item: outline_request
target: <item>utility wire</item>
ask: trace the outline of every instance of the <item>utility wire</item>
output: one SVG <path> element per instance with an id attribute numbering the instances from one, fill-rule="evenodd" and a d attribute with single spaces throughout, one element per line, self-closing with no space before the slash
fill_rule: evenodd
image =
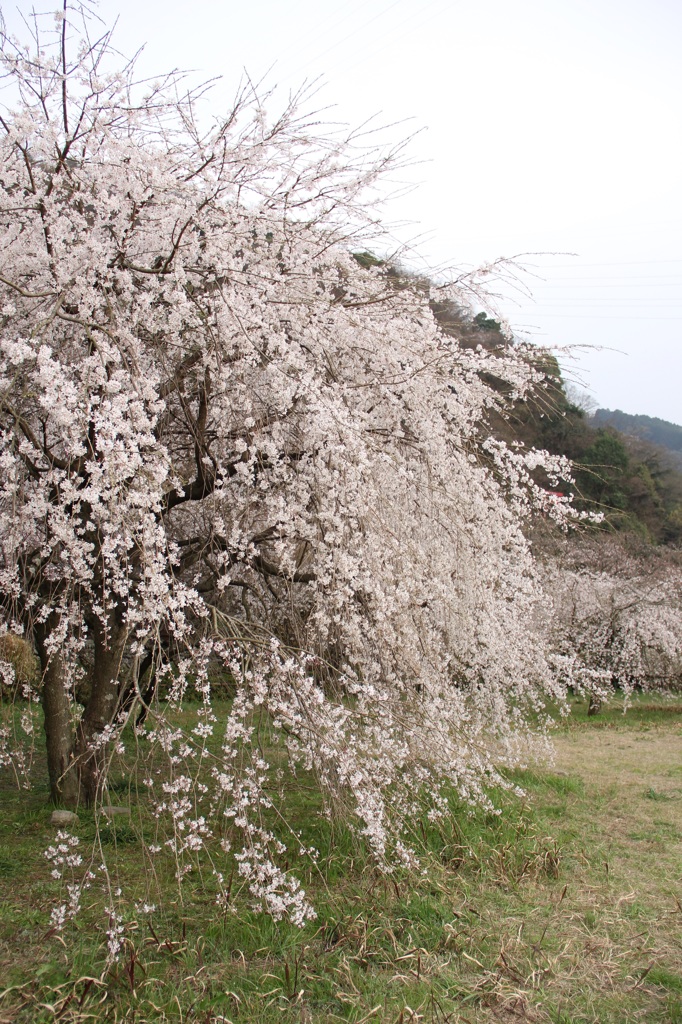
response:
<path id="1" fill-rule="evenodd" d="M 368 26 L 373 23 L 403 2 L 403 0 L 393 0 L 393 2 L 342 38 L 337 40 L 315 57 L 309 60 L 299 68 L 299 72 L 303 72 L 312 65 L 316 63 L 329 53 L 336 49 L 355 36 L 360 32 L 364 32 Z"/>
<path id="2" fill-rule="evenodd" d="M 682 258 L 678 259 L 654 260 L 630 261 L 621 261 L 597 263 L 581 263 L 581 262 L 569 264 L 550 264 L 544 269 L 557 269 L 572 268 L 576 269 L 600 267 L 623 266 L 633 266 L 677 263 L 682 264 Z"/>
<path id="3" fill-rule="evenodd" d="M 390 46 L 394 46 L 396 42 L 395 36 L 402 28 L 417 18 L 421 26 L 430 21 L 436 16 L 457 5 L 464 0 L 450 0 L 443 6 L 429 14 L 425 13 L 433 8 L 440 0 L 431 0 L 431 2 L 410 14 L 407 18 L 387 29 L 382 45 L 364 53 L 349 65 L 344 65 L 345 71 L 350 71 L 362 64 L 368 63 Z M 328 69 L 330 74 L 340 66 L 340 61 Z M 390 42 L 386 41 L 388 37 L 393 37 Z"/>
<path id="4" fill-rule="evenodd" d="M 576 314 L 546 313 L 538 310 L 538 317 L 547 318 L 574 319 L 586 319 L 590 320 L 597 319 L 620 320 L 625 320 L 629 321 L 633 320 L 656 321 L 677 321 L 682 320 L 682 317 L 672 316 L 641 316 L 626 314 L 620 317 L 617 313 L 613 315 L 599 314 Z"/>
<path id="5" fill-rule="evenodd" d="M 298 39 L 284 47 L 279 53 L 276 63 L 286 62 L 287 56 L 293 52 L 297 55 L 304 51 L 308 51 L 321 41 L 323 45 L 332 30 L 341 25 L 354 15 L 356 11 L 367 8 L 367 0 L 360 0 L 350 7 L 343 3 L 337 8 L 337 12 L 343 11 L 340 17 L 330 20 L 325 20 L 323 29 Z"/>

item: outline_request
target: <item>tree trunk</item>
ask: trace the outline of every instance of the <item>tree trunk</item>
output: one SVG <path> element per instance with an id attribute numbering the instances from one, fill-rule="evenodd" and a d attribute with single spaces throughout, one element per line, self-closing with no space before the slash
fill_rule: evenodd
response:
<path id="1" fill-rule="evenodd" d="M 45 647 L 45 640 L 48 633 L 47 629 L 41 629 L 37 634 L 37 644 L 42 670 L 42 685 L 41 696 L 44 715 L 44 725 L 51 801 L 55 804 L 70 807 L 77 806 L 79 798 L 79 782 L 74 749 L 75 739 L 72 722 L 72 698 L 69 689 L 64 662 L 58 653 L 49 655 Z"/>
<path id="2" fill-rule="evenodd" d="M 592 716 L 597 715 L 601 711 L 602 703 L 602 699 L 594 694 L 590 694 L 588 708 L 588 716 Z"/>
<path id="3" fill-rule="evenodd" d="M 105 765 L 108 751 L 106 731 L 113 721 L 117 710 L 119 690 L 119 675 L 127 633 L 118 622 L 110 622 L 107 631 L 97 624 L 94 629 L 94 660 L 91 691 L 80 722 L 75 732 L 73 726 L 73 703 L 75 698 L 70 688 L 65 664 L 59 653 L 48 653 L 45 642 L 55 624 L 49 621 L 37 631 L 36 639 L 43 674 L 42 699 L 51 801 L 58 805 L 74 808 L 80 803 L 91 807 L 101 794 L 106 777 Z"/>
<path id="4" fill-rule="evenodd" d="M 76 747 L 81 800 L 88 806 L 92 806 L 101 795 L 106 779 L 106 763 L 109 746 L 106 734 L 108 728 L 113 722 L 117 711 L 120 685 L 119 677 L 127 633 L 111 616 L 106 630 L 99 624 L 93 629 L 95 646 L 91 693 L 78 728 Z"/>

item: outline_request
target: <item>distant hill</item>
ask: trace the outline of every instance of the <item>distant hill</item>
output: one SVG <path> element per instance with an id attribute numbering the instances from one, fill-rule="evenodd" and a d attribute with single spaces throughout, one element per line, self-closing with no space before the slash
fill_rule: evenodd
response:
<path id="1" fill-rule="evenodd" d="M 634 415 L 625 413 L 620 410 L 611 410 L 599 408 L 589 420 L 596 427 L 609 426 L 628 436 L 633 437 L 664 448 L 672 454 L 672 461 L 678 470 L 682 470 L 682 426 L 659 418 L 642 415 Z"/>
<path id="2" fill-rule="evenodd" d="M 655 418 L 599 409 L 593 418 L 567 392 L 557 358 L 551 351 L 533 347 L 524 355 L 544 377 L 523 399 L 514 398 L 510 385 L 490 372 L 482 372 L 482 379 L 508 401 L 502 415 L 493 406 L 481 426 L 481 437 L 493 436 L 567 457 L 573 465 L 573 480 L 561 482 L 562 492 L 572 495 L 578 511 L 597 511 L 604 514 L 603 531 L 631 533 L 657 544 L 682 546 L 682 426 Z M 483 311 L 473 315 L 449 299 L 432 299 L 431 310 L 444 333 L 455 338 L 463 349 L 483 349 L 493 354 L 513 346 L 516 342 L 504 333 L 501 323 Z M 557 484 L 537 469 L 535 481 L 549 491 Z M 370 254 L 360 253 L 355 258 L 365 266 L 377 261 Z M 397 267 L 393 275 L 398 288 L 405 273 Z"/>

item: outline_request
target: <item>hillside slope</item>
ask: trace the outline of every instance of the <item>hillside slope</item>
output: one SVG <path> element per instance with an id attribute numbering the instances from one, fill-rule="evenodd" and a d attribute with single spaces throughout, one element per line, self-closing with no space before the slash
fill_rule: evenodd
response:
<path id="1" fill-rule="evenodd" d="M 599 408 L 593 415 L 589 421 L 598 427 L 610 426 L 628 436 L 634 437 L 667 450 L 670 454 L 671 460 L 677 469 L 682 471 L 682 426 L 659 418 L 642 415 L 627 414 L 618 409 L 614 410 Z"/>
<path id="2" fill-rule="evenodd" d="M 545 382 L 523 401 L 512 402 L 506 418 L 492 412 L 483 428 L 508 441 L 519 440 L 525 444 L 569 457 L 575 468 L 575 483 L 566 487 L 580 508 L 605 513 L 605 529 L 637 533 L 642 539 L 665 544 L 682 543 L 682 427 L 646 416 L 633 416 L 601 410 L 592 419 L 568 398 L 558 362 L 550 351 L 538 349 L 527 356 L 545 375 Z M 504 336 L 499 322 L 482 312 L 472 319 L 465 312 L 450 305 L 433 303 L 431 308 L 444 330 L 457 338 L 464 347 L 482 347 L 491 351 L 516 343 Z"/>

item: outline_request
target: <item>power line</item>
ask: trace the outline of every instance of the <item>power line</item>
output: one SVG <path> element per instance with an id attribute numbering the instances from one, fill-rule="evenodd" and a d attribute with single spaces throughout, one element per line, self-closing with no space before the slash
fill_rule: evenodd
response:
<path id="1" fill-rule="evenodd" d="M 682 300 L 673 302 L 639 302 L 633 301 L 624 303 L 616 299 L 597 302 L 584 301 L 548 302 L 532 302 L 532 308 L 541 309 L 574 308 L 598 309 L 613 308 L 628 308 L 645 310 L 648 308 L 662 310 L 670 308 L 679 308 L 682 304 Z"/>
<path id="2" fill-rule="evenodd" d="M 402 28 L 417 17 L 421 26 L 439 14 L 442 14 L 453 5 L 453 0 L 449 0 L 441 7 L 426 16 L 426 12 L 437 4 L 440 0 L 432 0 L 417 11 L 413 11 L 402 21 L 388 28 L 383 38 L 390 36 L 394 37 Z M 391 46 L 395 45 L 396 40 L 393 38 L 390 42 L 386 42 L 382 45 L 367 52 L 350 64 L 345 66 L 346 71 L 350 71 L 361 64 L 366 63 Z M 338 62 L 327 70 L 332 73 L 339 66 Z M 464 0 L 455 0 L 455 3 L 460 3 Z"/>
<path id="3" fill-rule="evenodd" d="M 678 259 L 654 260 L 632 261 L 621 261 L 585 264 L 581 262 L 569 264 L 549 264 L 547 269 L 554 269 L 573 268 L 577 269 L 597 267 L 624 266 L 633 266 L 678 263 L 682 263 L 682 258 Z"/>
<path id="4" fill-rule="evenodd" d="M 549 289 L 569 289 L 577 291 L 589 289 L 604 289 L 602 288 L 620 289 L 636 287 L 647 290 L 657 288 L 682 288 L 682 280 L 673 282 L 660 282 L 656 284 L 639 284 L 635 278 L 631 281 L 626 281 L 622 284 L 610 282 L 600 283 L 599 282 L 589 283 L 576 282 L 575 286 L 572 282 L 541 282 L 536 286 L 539 293 L 541 287 L 543 292 Z"/>
<path id="5" fill-rule="evenodd" d="M 576 318 L 587 319 L 631 320 L 638 320 L 653 321 L 657 320 L 666 321 L 673 321 L 682 320 L 682 317 L 674 316 L 667 317 L 655 316 L 641 316 L 625 314 L 622 317 L 617 314 L 612 315 L 594 314 L 576 314 L 546 313 L 538 310 L 538 316 L 545 318 L 576 319 Z"/>
<path id="6" fill-rule="evenodd" d="M 299 52 L 303 50 L 309 50 L 320 41 L 324 41 L 329 35 L 330 31 L 347 21 L 358 10 L 367 6 L 366 0 L 360 0 L 349 8 L 347 4 L 340 4 L 337 8 L 337 13 L 342 12 L 339 17 L 326 22 L 323 30 L 304 36 L 289 44 L 279 51 L 276 63 L 286 63 L 287 57 L 292 51 Z"/>
<path id="7" fill-rule="evenodd" d="M 332 51 L 355 36 L 359 32 L 364 32 L 367 27 L 403 2 L 403 0 L 394 0 L 388 6 L 351 31 L 350 33 L 340 39 L 338 39 L 315 57 L 310 59 L 297 70 L 304 71 Z"/>
<path id="8" fill-rule="evenodd" d="M 592 275 L 577 277 L 562 277 L 556 282 L 548 278 L 544 279 L 544 283 L 550 285 L 585 281 L 592 282 L 602 282 L 621 281 L 628 284 L 638 281 L 652 281 L 667 284 L 678 284 L 682 285 L 682 274 L 665 274 L 655 275 L 637 275 L 630 277 L 621 275 L 613 276 Z M 665 282 L 662 278 L 674 278 L 673 281 Z"/>

